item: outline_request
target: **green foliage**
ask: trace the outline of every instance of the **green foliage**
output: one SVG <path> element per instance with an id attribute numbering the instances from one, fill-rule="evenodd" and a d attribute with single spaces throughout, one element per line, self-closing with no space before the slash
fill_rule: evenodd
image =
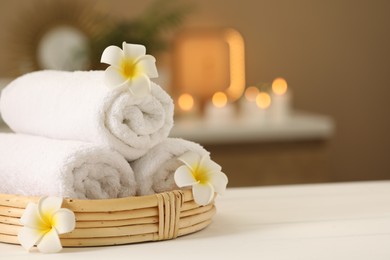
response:
<path id="1" fill-rule="evenodd" d="M 135 19 L 126 21 L 116 21 L 96 39 L 92 40 L 91 45 L 91 59 L 92 67 L 99 67 L 100 59 L 101 54 L 106 47 L 110 45 L 115 45 L 121 47 L 123 42 L 141 44 L 146 47 L 148 53 L 155 54 L 167 48 L 167 41 L 164 34 L 180 26 L 183 22 L 186 16 L 190 14 L 194 10 L 194 6 L 189 4 L 183 4 L 179 5 L 177 0 L 155 0 L 145 11 L 140 17 L 136 17 Z"/>

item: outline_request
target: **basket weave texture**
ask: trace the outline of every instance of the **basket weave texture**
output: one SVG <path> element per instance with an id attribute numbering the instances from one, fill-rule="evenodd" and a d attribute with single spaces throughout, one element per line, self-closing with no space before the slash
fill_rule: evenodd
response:
<path id="1" fill-rule="evenodd" d="M 178 190 L 153 195 L 101 200 L 88 200 L 64 199 L 62 207 L 72 210 L 76 217 L 76 228 L 70 233 L 60 235 L 62 245 L 66 247 L 76 247 L 114 245 L 171 239 L 198 231 L 208 226 L 216 210 L 213 202 L 206 206 L 200 206 L 194 202 L 191 190 Z M 29 197 L 6 194 L 0 194 L 0 242 L 19 244 L 17 235 L 21 226 L 19 220 L 29 202 L 38 202 L 39 197 Z"/>

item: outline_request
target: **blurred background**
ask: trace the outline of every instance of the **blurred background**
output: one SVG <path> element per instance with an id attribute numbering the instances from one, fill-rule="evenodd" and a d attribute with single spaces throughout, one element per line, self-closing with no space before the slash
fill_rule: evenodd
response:
<path id="1" fill-rule="evenodd" d="M 24 1 L 2 0 L 0 4 L 0 88 L 16 77 L 31 71 L 43 69 L 76 70 L 105 69 L 99 62 L 100 56 L 105 47 L 113 44 L 121 46 L 122 42 L 145 44 L 148 52 L 156 57 L 159 74 L 158 83 L 170 93 L 176 104 L 175 126 L 171 135 L 199 142 L 211 151 L 213 159 L 222 165 L 230 180 L 230 186 L 243 186 L 390 179 L 390 82 L 390 1 L 336 0 L 324 1 L 302 0 L 268 0 L 252 1 L 219 0 L 207 1 L 154 0 L 136 1 L 126 0 L 50 1 L 46 0 Z"/>

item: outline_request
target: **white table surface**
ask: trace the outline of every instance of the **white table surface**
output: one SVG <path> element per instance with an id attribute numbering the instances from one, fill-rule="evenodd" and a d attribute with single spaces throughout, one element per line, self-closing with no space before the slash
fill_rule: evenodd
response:
<path id="1" fill-rule="evenodd" d="M 390 259 L 390 181 L 379 181 L 377 182 L 364 182 L 333 184 L 301 185 L 229 189 L 223 197 L 217 198 L 217 214 L 213 219 L 213 223 L 206 229 L 194 234 L 168 241 L 155 242 L 118 246 L 87 248 L 66 248 L 60 253 L 55 255 L 46 255 L 35 252 L 29 253 L 19 246 L 0 243 L 0 259 L 140 259 L 179 260 L 198 259 L 300 259 L 340 259 L 345 260 Z"/>
<path id="2" fill-rule="evenodd" d="M 178 137 L 204 144 L 219 144 L 230 143 L 251 142 L 256 141 L 260 142 L 269 141 L 293 141 L 317 139 L 328 139 L 333 135 L 335 127 L 333 119 L 328 116 L 320 115 L 297 111 L 293 111 L 289 117 L 285 118 L 285 120 L 275 121 L 270 118 L 259 118 L 255 116 L 249 117 L 234 117 L 229 120 L 216 121 L 199 118 L 191 118 L 177 119 L 170 134 L 171 137 Z"/>

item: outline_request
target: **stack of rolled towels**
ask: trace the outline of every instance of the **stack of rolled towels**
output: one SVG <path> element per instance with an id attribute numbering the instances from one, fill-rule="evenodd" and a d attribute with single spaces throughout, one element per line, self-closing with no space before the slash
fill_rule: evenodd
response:
<path id="1" fill-rule="evenodd" d="M 146 195 L 177 189 L 173 176 L 176 169 L 182 164 L 177 158 L 189 151 L 204 155 L 209 153 L 198 144 L 185 140 L 168 137 L 173 124 L 173 100 L 160 86 L 152 82 L 150 95 L 141 98 L 133 95 L 126 89 L 109 89 L 104 84 L 104 71 L 79 71 L 75 72 L 53 71 L 40 71 L 24 75 L 14 80 L 1 92 L 0 109 L 3 119 L 15 133 L 0 133 L 0 193 L 18 194 L 28 196 L 56 196 L 83 199 L 100 199 L 115 198 L 138 195 Z"/>

